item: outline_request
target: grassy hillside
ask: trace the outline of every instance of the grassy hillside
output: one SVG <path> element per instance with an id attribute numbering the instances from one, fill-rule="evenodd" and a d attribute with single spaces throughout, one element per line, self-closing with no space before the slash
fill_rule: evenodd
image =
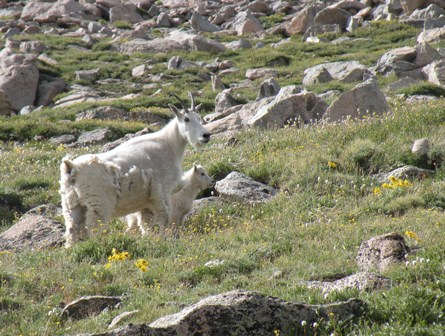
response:
<path id="1" fill-rule="evenodd" d="M 333 319 L 316 327 L 308 326 L 307 335 L 440 335 L 445 328 L 445 214 L 445 169 L 442 164 L 445 153 L 444 127 L 445 123 L 444 98 L 429 103 L 407 104 L 402 96 L 388 96 L 393 113 L 379 119 L 370 118 L 361 122 L 302 127 L 291 125 L 277 131 L 244 131 L 236 135 L 237 144 L 226 147 L 227 138 L 215 138 L 210 145 L 198 152 L 187 150 L 183 169 L 188 169 L 195 162 L 203 164 L 214 178 L 221 179 L 235 169 L 278 189 L 279 195 L 269 204 L 255 206 L 232 201 L 220 206 L 209 206 L 188 221 L 179 238 L 152 236 L 142 238 L 124 233 L 124 224 L 117 219 L 102 229 L 95 237 L 68 250 L 62 248 L 18 253 L 0 252 L 0 335 L 59 335 L 105 331 L 112 318 L 121 311 L 139 310 L 128 322 L 150 322 L 161 316 L 174 312 L 209 295 L 238 288 L 253 290 L 294 302 L 325 303 L 356 297 L 368 302 L 369 314 L 355 324 L 340 325 Z M 107 126 L 113 130 L 114 138 L 142 129 L 143 123 L 119 121 L 74 121 L 76 113 L 98 105 L 84 104 L 62 109 L 44 109 L 26 116 L 0 117 L 0 230 L 4 231 L 30 208 L 44 203 L 61 204 L 58 192 L 59 160 L 68 153 L 76 155 L 98 151 L 99 147 L 76 149 L 50 145 L 46 139 L 55 135 Z M 241 71 L 222 80 L 227 84 L 242 80 L 247 68 L 274 65 L 280 72 L 279 85 L 301 84 L 304 68 L 326 61 L 357 60 L 371 67 L 385 51 L 396 47 L 415 44 L 416 29 L 391 22 L 373 24 L 349 35 L 354 38 L 365 38 L 360 42 L 305 44 L 295 37 L 286 44 L 274 49 L 275 38 L 266 41 L 266 48 L 255 50 L 228 51 L 218 58 L 233 60 Z M 366 292 L 353 290 L 323 295 L 320 290 L 307 288 L 299 282 L 306 280 L 321 280 L 357 272 L 355 258 L 361 242 L 379 234 L 414 232 L 414 238 L 405 236 L 408 244 L 416 247 L 416 252 L 408 256 L 408 263 L 397 266 L 383 273 L 393 281 L 391 289 Z M 150 58 L 163 63 L 172 55 L 120 55 L 108 50 L 106 40 L 89 53 L 68 51 L 71 44 L 82 44 L 75 39 L 42 36 L 46 44 L 53 46 L 49 55 L 60 62 L 56 69 L 41 64 L 42 71 L 57 73 L 71 83 L 75 80 L 73 74 L 79 67 L 94 68 L 99 64 L 108 70 L 101 73 L 104 78 L 120 78 L 136 82 L 130 75 L 131 68 Z M 212 112 L 215 93 L 193 70 L 169 71 L 157 63 L 152 70 L 172 74 L 171 85 L 164 87 L 161 95 L 153 96 L 154 89 L 137 89 L 123 85 L 112 88 L 123 94 L 138 91 L 145 96 L 129 101 L 117 101 L 112 104 L 133 111 L 148 109 L 167 116 L 168 92 L 173 91 L 184 97 L 187 90 L 202 90 L 203 114 Z M 125 295 L 123 308 L 76 322 L 67 322 L 50 313 L 81 295 Z M 388 171 L 407 164 L 437 169 L 434 177 L 412 182 L 410 186 L 386 189 L 370 177 L 372 173 Z M 428 162 L 421 162 L 410 154 L 413 141 L 427 136 L 433 143 Z M 332 89 L 347 90 L 352 85 L 334 82 L 307 88 L 319 93 Z M 255 98 L 258 89 L 247 88 L 239 91 L 238 100 L 247 101 Z M 442 92 L 432 85 L 419 85 L 406 94 Z M 190 60 L 212 60 L 217 56 L 201 53 L 182 55 Z M 109 261 L 113 249 L 129 253 L 129 259 Z M 202 265 L 213 259 L 225 260 L 223 264 L 211 269 Z M 140 259 L 149 262 L 145 273 L 134 264 Z M 382 88 L 396 78 L 378 78 Z M 281 270 L 281 277 L 271 276 Z"/>

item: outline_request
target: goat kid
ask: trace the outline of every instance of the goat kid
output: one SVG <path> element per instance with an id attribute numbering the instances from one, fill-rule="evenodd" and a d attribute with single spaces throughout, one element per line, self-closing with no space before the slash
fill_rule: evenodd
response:
<path id="1" fill-rule="evenodd" d="M 208 174 L 202 166 L 194 164 L 194 165 L 191 169 L 184 173 L 182 180 L 183 187 L 177 192 L 172 195 L 172 210 L 169 221 L 169 224 L 175 231 L 178 227 L 183 226 L 185 216 L 192 210 L 193 202 L 200 191 L 213 187 L 214 183 L 213 179 Z M 135 230 L 138 226 L 142 234 L 146 234 L 146 227 L 153 225 L 153 212 L 148 208 L 136 213 L 125 216 L 128 227 L 127 231 Z"/>

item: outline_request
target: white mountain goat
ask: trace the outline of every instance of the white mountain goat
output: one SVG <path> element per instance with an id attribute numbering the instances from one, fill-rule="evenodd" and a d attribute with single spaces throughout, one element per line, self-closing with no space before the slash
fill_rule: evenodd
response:
<path id="1" fill-rule="evenodd" d="M 184 173 L 182 180 L 183 187 L 172 196 L 172 208 L 169 221 L 169 225 L 174 229 L 182 226 L 186 215 L 192 210 L 193 202 L 200 191 L 210 188 L 215 184 L 213 180 L 202 166 L 194 164 L 193 168 Z M 134 230 L 138 226 L 143 235 L 146 234 L 145 225 L 151 225 L 153 220 L 153 214 L 150 209 L 145 209 L 136 213 L 124 216 L 128 226 L 128 230 Z"/>
<path id="2" fill-rule="evenodd" d="M 176 116 L 163 128 L 156 132 L 139 136 L 131 139 L 105 153 L 83 155 L 72 160 L 66 157 L 62 160 L 61 167 L 60 191 L 62 202 L 62 210 L 66 227 L 66 247 L 70 247 L 79 240 L 88 237 L 92 230 L 100 223 L 104 224 L 114 217 L 121 217 L 148 207 L 150 208 L 161 232 L 166 228 L 171 210 L 171 198 L 173 193 L 181 188 L 182 163 L 185 150 L 188 143 L 197 149 L 210 141 L 210 133 L 203 127 L 193 95 L 189 93 L 191 100 L 190 110 L 178 96 L 174 95 L 182 105 L 182 111 L 170 103 L 169 106 Z"/>

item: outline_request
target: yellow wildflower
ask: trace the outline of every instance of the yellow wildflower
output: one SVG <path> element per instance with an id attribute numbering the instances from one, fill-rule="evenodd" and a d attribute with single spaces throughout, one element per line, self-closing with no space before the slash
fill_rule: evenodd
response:
<path id="1" fill-rule="evenodd" d="M 335 162 L 329 161 L 328 160 L 328 164 L 329 168 L 334 169 L 338 168 L 337 167 L 337 164 Z"/>
<path id="2" fill-rule="evenodd" d="M 133 264 L 137 267 L 143 272 L 146 272 L 147 270 L 147 268 L 149 264 L 145 259 L 139 259 Z"/>
<path id="3" fill-rule="evenodd" d="M 405 230 L 405 235 L 417 241 L 417 242 L 421 242 L 421 240 L 415 232 L 407 230 L 406 232 Z"/>

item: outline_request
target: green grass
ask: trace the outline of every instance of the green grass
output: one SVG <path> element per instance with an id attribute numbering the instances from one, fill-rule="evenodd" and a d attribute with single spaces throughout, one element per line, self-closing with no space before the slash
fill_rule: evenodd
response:
<path id="1" fill-rule="evenodd" d="M 290 301 L 314 304 L 334 302 L 356 297 L 365 301 L 369 307 L 369 313 L 354 323 L 340 325 L 333 319 L 308 332 L 319 335 L 439 335 L 445 327 L 445 266 L 444 262 L 445 184 L 443 124 L 445 120 L 443 92 L 436 86 L 421 84 L 403 93 L 407 95 L 428 92 L 441 98 L 435 102 L 408 105 L 393 96 L 390 102 L 393 113 L 378 119 L 370 118 L 363 121 L 299 128 L 291 125 L 276 131 L 247 130 L 236 134 L 236 145 L 226 146 L 227 139 L 215 137 L 207 147 L 199 151 L 187 150 L 183 169 L 189 169 L 194 162 L 202 163 L 215 179 L 220 180 L 232 171 L 238 171 L 276 188 L 279 193 L 270 203 L 259 205 L 241 203 L 233 200 L 217 205 L 210 205 L 188 220 L 179 237 L 162 238 L 154 233 L 144 237 L 124 233 L 125 225 L 117 219 L 99 228 L 94 237 L 67 250 L 62 248 L 14 253 L 0 252 L 0 335 L 58 335 L 103 332 L 113 317 L 122 311 L 139 310 L 128 322 L 145 323 L 174 312 L 207 296 L 239 288 L 256 291 Z M 1 117 L 0 122 L 0 233 L 8 228 L 25 212 L 35 206 L 47 203 L 60 205 L 59 186 L 59 165 L 62 156 L 98 152 L 100 146 L 76 149 L 50 145 L 47 140 L 52 136 L 109 126 L 115 139 L 147 126 L 136 122 L 91 120 L 75 121 L 77 113 L 97 107 L 98 103 L 84 103 L 60 109 L 47 108 L 27 116 Z M 282 85 L 300 84 L 305 68 L 322 62 L 359 59 L 363 64 L 372 65 L 387 49 L 415 44 L 416 29 L 394 22 L 381 22 L 348 34 L 353 38 L 365 38 L 362 42 L 339 45 L 302 43 L 300 37 L 293 37 L 288 44 L 272 49 L 275 38 L 270 38 L 263 49 L 225 52 L 217 57 L 234 61 L 240 73 L 222 79 L 228 83 L 243 80 L 246 69 L 271 65 L 279 71 L 278 82 Z M 300 281 L 331 279 L 337 275 L 351 275 L 359 270 L 354 260 L 361 242 L 377 235 L 392 232 L 403 233 L 408 230 L 417 233 L 419 241 L 406 237 L 407 243 L 417 251 L 408 256 L 408 263 L 398 265 L 383 273 L 393 281 L 391 289 L 366 292 L 351 290 L 324 295 L 320 290 L 306 288 Z M 75 70 L 102 67 L 102 78 L 119 78 L 137 82 L 131 78 L 131 68 L 151 58 L 164 63 L 173 55 L 119 55 L 104 40 L 90 52 L 66 51 L 69 44 L 82 44 L 78 39 L 35 35 L 52 48 L 51 56 L 59 61 L 57 68 L 43 67 L 44 71 L 57 73 L 71 81 Z M 197 99 L 203 106 L 203 115 L 212 112 L 215 95 L 208 84 L 199 80 L 197 70 L 169 71 L 157 63 L 151 73 L 162 72 L 172 75 L 171 84 L 155 96 L 152 90 L 141 89 L 143 96 L 135 99 L 113 101 L 114 106 L 130 111 L 148 110 L 166 118 L 171 116 L 167 106 L 171 102 L 170 91 L 184 97 L 187 90 L 204 91 Z M 63 320 L 51 312 L 83 295 L 124 295 L 124 307 L 79 321 Z M 412 164 L 436 170 L 435 176 L 412 182 L 412 186 L 386 189 L 370 177 L 372 173 L 389 171 L 406 164 Z M 433 144 L 425 160 L 416 159 L 410 152 L 413 141 L 427 136 Z M 344 91 L 350 88 L 349 84 L 335 82 L 311 87 L 317 94 L 333 89 Z M 236 99 L 244 101 L 256 98 L 258 80 L 252 88 L 239 90 Z M 215 56 L 201 52 L 180 55 L 192 61 L 213 61 Z M 114 248 L 131 254 L 128 260 L 108 262 Z M 144 273 L 133 264 L 139 259 L 145 259 L 149 265 Z M 223 264 L 214 268 L 203 267 L 205 263 L 214 259 L 224 260 Z M 263 22 L 271 26 L 282 19 L 275 15 Z M 131 90 L 126 86 L 111 88 L 123 95 Z M 389 84 L 397 78 L 378 78 L 381 85 Z M 282 277 L 273 278 L 274 271 L 282 271 Z"/>

